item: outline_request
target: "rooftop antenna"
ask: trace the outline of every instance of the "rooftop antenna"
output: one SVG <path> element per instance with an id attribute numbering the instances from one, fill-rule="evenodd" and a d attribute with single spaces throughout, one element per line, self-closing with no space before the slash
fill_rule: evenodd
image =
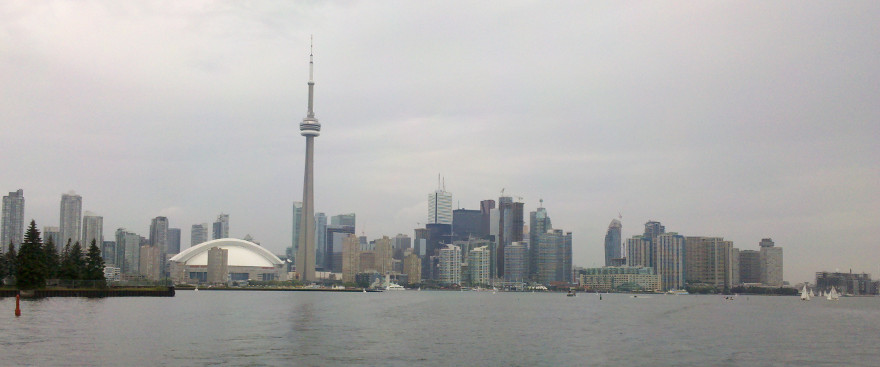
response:
<path id="1" fill-rule="evenodd" d="M 442 180 L 442 189 L 445 193 L 445 177 L 443 177 Z"/>
<path id="2" fill-rule="evenodd" d="M 539 204 L 540 202 L 539 208 L 543 208 L 543 199 L 539 199 Z"/>

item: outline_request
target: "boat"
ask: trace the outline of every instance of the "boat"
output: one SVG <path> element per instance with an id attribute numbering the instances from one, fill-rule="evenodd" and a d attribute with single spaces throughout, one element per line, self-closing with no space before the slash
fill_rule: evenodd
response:
<path id="1" fill-rule="evenodd" d="M 813 298 L 816 296 L 812 288 L 811 290 L 810 288 L 809 295 L 812 299 Z"/>
<path id="2" fill-rule="evenodd" d="M 402 286 L 398 284 L 394 283 L 389 283 L 385 288 L 385 290 L 404 290 L 406 289 Z"/>
<path id="3" fill-rule="evenodd" d="M 672 289 L 667 292 L 667 294 L 678 295 L 687 295 L 690 293 L 686 290 L 680 290 Z"/>
<path id="4" fill-rule="evenodd" d="M 570 288 L 567 294 L 567 297 L 576 297 L 577 295 L 574 289 L 575 288 Z"/>
<path id="5" fill-rule="evenodd" d="M 836 288 L 832 286 L 831 290 L 830 290 L 826 296 L 827 301 L 828 300 L 835 301 L 839 300 L 840 295 L 839 294 L 836 290 Z"/>
<path id="6" fill-rule="evenodd" d="M 801 292 L 800 299 L 803 301 L 809 301 L 810 299 L 810 295 L 807 289 L 806 285 L 805 284 Z"/>

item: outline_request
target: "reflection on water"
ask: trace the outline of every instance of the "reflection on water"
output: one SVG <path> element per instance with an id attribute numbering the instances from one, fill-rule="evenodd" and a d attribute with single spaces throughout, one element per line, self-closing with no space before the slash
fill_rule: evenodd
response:
<path id="1" fill-rule="evenodd" d="M 622 295 L 566 297 L 562 294 L 463 292 L 417 292 L 355 293 L 180 291 L 175 298 L 115 298 L 99 299 L 57 298 L 22 302 L 23 317 L 13 317 L 14 299 L 0 299 L 0 365 L 192 365 L 316 365 L 695 365 L 879 365 L 880 298 L 849 298 L 836 302 L 801 302 L 795 297 L 741 297 L 731 302 L 715 296 L 658 296 L 636 299 Z"/>

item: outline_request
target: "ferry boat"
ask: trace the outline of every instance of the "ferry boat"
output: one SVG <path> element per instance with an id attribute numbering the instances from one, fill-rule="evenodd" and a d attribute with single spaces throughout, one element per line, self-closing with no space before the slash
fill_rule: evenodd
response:
<path id="1" fill-rule="evenodd" d="M 679 289 L 680 290 L 674 289 L 667 291 L 667 294 L 676 295 L 688 295 L 689 293 L 687 290 Z"/>

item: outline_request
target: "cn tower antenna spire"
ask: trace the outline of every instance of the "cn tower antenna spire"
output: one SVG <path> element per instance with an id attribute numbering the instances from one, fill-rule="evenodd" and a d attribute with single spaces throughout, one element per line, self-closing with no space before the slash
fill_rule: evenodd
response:
<path id="1" fill-rule="evenodd" d="M 308 92 L 309 90 L 308 101 L 308 110 L 307 114 L 308 118 L 314 118 L 313 99 L 314 89 L 313 66 L 314 66 L 313 59 L 313 36 L 310 36 L 310 52 L 309 71 Z"/>

